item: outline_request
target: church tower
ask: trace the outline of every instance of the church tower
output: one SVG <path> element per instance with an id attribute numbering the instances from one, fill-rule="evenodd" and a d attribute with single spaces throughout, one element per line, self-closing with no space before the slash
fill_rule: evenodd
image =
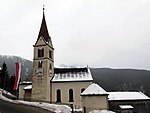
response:
<path id="1" fill-rule="evenodd" d="M 43 9 L 43 17 L 42 21 L 41 26 L 37 40 L 35 44 L 34 46 L 33 44 L 34 50 L 33 66 L 32 79 L 32 88 L 31 99 L 33 100 L 46 101 L 50 101 L 51 99 L 51 86 L 50 81 L 52 78 L 54 74 L 54 49 L 52 44 L 51 37 L 49 35 L 46 23 L 44 11 L 44 7 Z"/>

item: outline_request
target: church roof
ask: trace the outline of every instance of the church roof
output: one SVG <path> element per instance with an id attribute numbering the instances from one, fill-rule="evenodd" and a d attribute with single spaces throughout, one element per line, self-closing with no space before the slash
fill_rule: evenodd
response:
<path id="1" fill-rule="evenodd" d="M 54 68 L 54 76 L 52 80 L 52 82 L 68 82 L 83 81 L 93 81 L 93 79 L 89 68 Z"/>
<path id="2" fill-rule="evenodd" d="M 44 9 L 43 10 L 43 17 L 40 30 L 39 32 L 38 39 L 42 36 L 45 40 L 47 42 L 49 42 L 51 38 L 50 37 L 48 31 L 46 22 L 45 18 Z"/>
<path id="3" fill-rule="evenodd" d="M 92 84 L 85 89 L 81 94 L 82 96 L 86 95 L 90 96 L 88 95 L 108 95 L 108 93 L 101 87 L 97 84 L 94 83 Z"/>
<path id="4" fill-rule="evenodd" d="M 150 98 L 141 92 L 108 92 L 109 95 L 108 98 L 109 101 L 125 101 L 128 100 L 126 101 L 133 100 L 150 100 Z"/>

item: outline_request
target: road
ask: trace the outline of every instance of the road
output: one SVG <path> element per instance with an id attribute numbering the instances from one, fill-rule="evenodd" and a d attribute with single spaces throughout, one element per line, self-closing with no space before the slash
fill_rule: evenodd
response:
<path id="1" fill-rule="evenodd" d="M 25 105 L 22 105 L 10 103 L 2 100 L 0 100 L 0 113 L 54 113 L 46 110 L 40 109 L 42 108 L 33 107 Z"/>

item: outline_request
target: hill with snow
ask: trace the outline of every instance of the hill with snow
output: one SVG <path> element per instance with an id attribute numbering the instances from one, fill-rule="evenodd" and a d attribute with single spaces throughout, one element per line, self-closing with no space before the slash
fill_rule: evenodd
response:
<path id="1" fill-rule="evenodd" d="M 5 62 L 8 68 L 8 72 L 10 76 L 15 75 L 15 69 L 16 71 L 15 64 L 16 62 L 20 62 L 21 64 L 21 71 L 22 69 L 21 74 L 21 80 L 30 79 L 31 77 L 32 62 L 26 59 L 16 56 L 4 55 L 0 55 L 0 68 L 4 62 Z"/>

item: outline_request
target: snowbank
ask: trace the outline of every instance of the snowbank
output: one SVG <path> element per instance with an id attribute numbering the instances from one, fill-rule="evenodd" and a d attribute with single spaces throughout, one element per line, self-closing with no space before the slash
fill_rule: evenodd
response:
<path id="1" fill-rule="evenodd" d="M 82 108 L 74 108 L 74 111 L 77 112 L 82 112 Z"/>
<path id="2" fill-rule="evenodd" d="M 89 112 L 90 113 L 116 113 L 108 110 L 94 110 Z"/>
<path id="3" fill-rule="evenodd" d="M 25 101 L 17 100 L 19 103 L 27 105 L 39 107 L 47 110 L 52 111 L 56 113 L 71 113 L 71 108 L 66 105 L 60 105 L 52 104 L 41 102 L 29 102 Z"/>
<path id="4" fill-rule="evenodd" d="M 2 91 L 0 88 L 0 99 L 2 99 L 2 100 L 16 104 L 22 104 L 32 106 L 39 107 L 53 112 L 58 113 L 71 113 L 71 108 L 69 106 L 65 105 L 60 105 L 52 104 L 41 102 L 30 102 L 18 100 L 12 100 L 7 98 L 2 95 Z"/>

